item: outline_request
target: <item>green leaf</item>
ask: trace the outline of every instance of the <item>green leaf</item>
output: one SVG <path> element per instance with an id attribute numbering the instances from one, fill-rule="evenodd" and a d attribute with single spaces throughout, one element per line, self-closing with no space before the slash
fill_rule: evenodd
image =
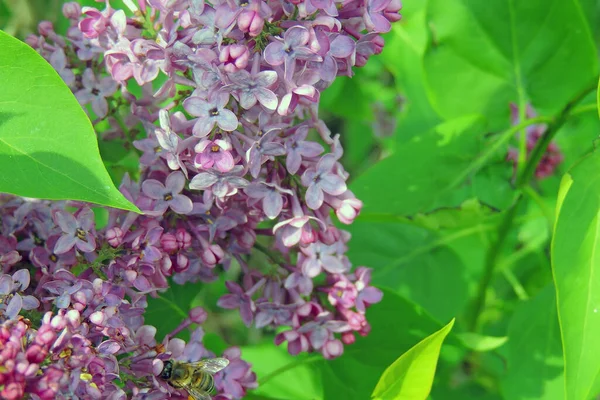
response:
<path id="1" fill-rule="evenodd" d="M 445 327 L 424 339 L 401 356 L 383 373 L 372 394 L 372 398 L 386 400 L 419 400 L 426 399 L 430 392 L 442 344 L 444 340 L 454 325 L 454 318 Z"/>
<path id="2" fill-rule="evenodd" d="M 558 197 L 557 216 L 551 250 L 552 267 L 555 280 L 558 310 L 564 352 L 565 370 L 566 399 L 571 400 L 587 399 L 597 394 L 600 388 L 597 382 L 600 370 L 600 281 L 600 185 L 600 152 L 596 151 L 584 158 L 563 177 Z"/>
<path id="3" fill-rule="evenodd" d="M 192 304 L 200 292 L 203 284 L 193 283 L 188 283 L 181 285 L 170 282 L 169 288 L 164 292 L 159 293 L 157 297 L 148 296 L 147 300 L 148 304 L 147 310 L 144 315 L 145 320 L 145 324 L 152 325 L 157 328 L 156 340 L 161 340 L 164 336 L 172 331 L 179 326 L 182 321 L 188 317 L 188 312 L 194 305 Z M 188 340 L 187 331 L 184 331 L 184 340 Z"/>
<path id="4" fill-rule="evenodd" d="M 426 312 L 419 306 L 401 297 L 389 290 L 383 289 L 384 294 L 382 302 L 374 305 L 367 310 L 367 317 L 372 329 L 368 336 L 357 338 L 356 342 L 346 347 L 342 356 L 332 360 L 322 360 L 314 363 L 312 368 L 318 368 L 321 373 L 324 399 L 364 400 L 369 398 L 381 375 L 390 364 L 401 354 L 405 352 L 422 339 L 430 332 L 438 330 L 441 326 L 428 316 Z"/>
<path id="5" fill-rule="evenodd" d="M 382 210 L 395 215 L 409 215 L 430 210 L 439 202 L 443 202 L 452 196 L 450 192 L 456 185 L 449 183 L 467 167 L 479 149 L 479 142 L 482 135 L 482 119 L 477 116 L 469 116 L 440 124 L 425 134 L 414 137 L 407 143 L 403 144 L 393 155 L 381 161 L 361 175 L 352 185 L 352 190 L 365 204 L 363 211 L 367 213 Z M 453 200 L 454 206 L 458 202 Z"/>
<path id="6" fill-rule="evenodd" d="M 285 346 L 275 346 L 271 337 L 267 342 L 256 345 L 242 347 L 242 358 L 252 364 L 252 369 L 257 375 L 259 387 L 251 393 L 281 399 L 313 400 L 323 398 L 319 371 L 314 368 L 314 363 L 322 358 L 321 354 L 291 356 L 287 351 Z"/>
<path id="7" fill-rule="evenodd" d="M 509 102 L 515 102 L 522 107 L 529 101 L 541 113 L 554 114 L 596 78 L 598 65 L 593 36 L 579 1 L 565 2 L 558 0 L 492 0 L 483 2 L 468 0 L 430 0 L 428 4 L 427 24 L 430 30 L 430 42 L 423 61 L 432 101 L 437 112 L 446 119 L 479 112 L 489 118 L 493 131 L 509 124 Z"/>
<path id="8" fill-rule="evenodd" d="M 139 212 L 117 189 L 110 178 L 101 160 L 95 134 L 90 121 L 72 93 L 52 67 L 30 47 L 0 31 L 0 171 L 0 191 L 22 196 L 55 200 L 64 199 L 84 201 Z"/>
<path id="9" fill-rule="evenodd" d="M 536 296 L 528 301 L 519 305 L 512 317 L 508 329 L 507 374 L 501 379 L 501 385 L 503 396 L 506 400 L 564 400 L 564 382 L 562 352 L 559 327 L 556 310 L 556 300 L 553 285 L 550 284 Z"/>
<path id="10" fill-rule="evenodd" d="M 598 112 L 599 118 L 600 116 L 600 78 L 599 80 L 598 87 L 597 89 L 596 98 Z"/>
<path id="11" fill-rule="evenodd" d="M 446 320 L 461 315 L 475 292 L 490 234 L 494 231 L 499 219 L 498 214 L 470 199 L 459 208 L 453 209 L 441 209 L 429 214 L 420 214 L 411 219 L 385 214 L 362 213 L 352 225 L 347 228 L 352 234 L 348 255 L 355 265 L 367 265 L 373 268 L 372 280 L 375 284 L 384 285 L 423 307 L 437 320 Z"/>
<path id="12" fill-rule="evenodd" d="M 480 334 L 469 332 L 465 332 L 463 333 L 457 333 L 456 335 L 459 340 L 461 340 L 465 347 L 478 352 L 485 352 L 489 351 L 494 350 L 502 346 L 508 341 L 508 336 L 501 337 L 485 336 Z"/>

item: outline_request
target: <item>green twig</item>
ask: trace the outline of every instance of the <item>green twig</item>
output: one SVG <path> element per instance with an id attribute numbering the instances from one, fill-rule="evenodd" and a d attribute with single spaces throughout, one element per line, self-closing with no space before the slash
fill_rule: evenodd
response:
<path id="1" fill-rule="evenodd" d="M 548 127 L 534 148 L 522 172 L 518 177 L 516 185 L 518 196 L 516 200 L 508 210 L 498 229 L 498 236 L 486 255 L 484 270 L 469 317 L 469 327 L 471 331 L 476 331 L 479 325 L 479 319 L 485 304 L 486 295 L 494 274 L 497 261 L 517 213 L 517 209 L 523 198 L 523 193 L 525 188 L 533 177 L 536 169 L 549 144 L 558 131 L 571 115 L 576 105 L 591 92 L 597 89 L 597 83 L 595 78 L 593 84 L 589 86 L 573 98 L 549 124 Z"/>

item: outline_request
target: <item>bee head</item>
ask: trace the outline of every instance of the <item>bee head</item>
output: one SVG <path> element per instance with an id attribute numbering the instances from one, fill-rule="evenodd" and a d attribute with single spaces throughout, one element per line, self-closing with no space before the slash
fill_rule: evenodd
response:
<path id="1" fill-rule="evenodd" d="M 166 380 L 170 379 L 172 375 L 173 362 L 172 360 L 168 360 L 164 362 L 164 366 L 159 376 L 161 379 Z"/>

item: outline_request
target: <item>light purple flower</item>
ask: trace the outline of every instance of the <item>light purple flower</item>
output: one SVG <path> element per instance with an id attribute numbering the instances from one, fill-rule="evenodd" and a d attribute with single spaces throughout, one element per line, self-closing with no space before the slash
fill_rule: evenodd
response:
<path id="1" fill-rule="evenodd" d="M 224 173 L 230 171 L 235 165 L 234 159 L 230 151 L 232 147 L 228 141 L 222 139 L 218 139 L 213 141 L 205 139 L 199 142 L 194 149 L 197 153 L 194 163 L 197 168 L 206 169 L 214 167 L 219 171 Z"/>
<path id="2" fill-rule="evenodd" d="M 53 253 L 58 255 L 65 253 L 75 247 L 85 253 L 92 252 L 96 247 L 96 242 L 94 230 L 94 215 L 91 209 L 87 207 L 79 211 L 76 218 L 69 212 L 61 210 L 55 210 L 53 215 L 54 220 L 61 229 L 63 233 L 56 243 Z"/>
<path id="3" fill-rule="evenodd" d="M 285 77 L 285 81 L 291 81 L 295 70 L 297 59 L 304 60 L 309 60 L 319 62 L 323 59 L 307 46 L 310 39 L 310 33 L 304 26 L 294 26 L 285 31 L 283 38 L 276 37 L 274 41 L 265 48 L 264 55 L 265 61 L 272 66 L 284 65 Z"/>
<path id="4" fill-rule="evenodd" d="M 338 249 L 336 244 L 331 245 L 327 245 L 323 243 L 317 242 L 301 248 L 301 253 L 299 254 L 298 263 L 301 267 L 304 274 L 309 277 L 313 278 L 320 274 L 323 269 L 332 274 L 347 272 L 348 268 L 340 259 L 337 253 Z"/>
<path id="5" fill-rule="evenodd" d="M 369 285 L 371 277 L 371 269 L 363 267 L 357 267 L 354 273 L 356 275 L 357 279 L 355 286 L 358 291 L 356 299 L 356 309 L 360 312 L 364 313 L 369 305 L 377 303 L 381 301 L 383 294 L 378 288 Z"/>
<path id="6" fill-rule="evenodd" d="M 263 182 L 253 182 L 245 188 L 245 192 L 250 198 L 262 200 L 262 208 L 266 216 L 271 219 L 275 218 L 280 214 L 283 207 L 283 198 L 281 192 L 292 195 L 294 194 L 290 190 L 284 189 L 276 185 Z"/>
<path id="7" fill-rule="evenodd" d="M 343 194 L 348 189 L 343 179 L 332 171 L 337 161 L 334 155 L 328 154 L 321 158 L 316 167 L 307 169 L 302 176 L 302 183 L 308 187 L 306 194 L 306 203 L 309 208 L 316 210 L 322 206 L 324 198 L 324 192 L 334 196 Z"/>
<path id="8" fill-rule="evenodd" d="M 312 347 L 316 349 L 321 349 L 325 342 L 333 338 L 333 333 L 339 333 L 349 331 L 350 328 L 347 322 L 333 320 L 330 312 L 325 311 L 316 317 L 314 321 L 308 322 L 297 329 L 298 333 L 303 334 L 307 334 Z"/>
<path id="9" fill-rule="evenodd" d="M 49 62 L 54 68 L 61 77 L 67 86 L 71 87 L 75 82 L 75 76 L 72 70 L 67 67 L 67 61 L 66 56 L 62 48 L 58 48 L 50 55 Z"/>
<path id="10" fill-rule="evenodd" d="M 278 102 L 277 97 L 273 91 L 269 89 L 277 80 L 277 72 L 268 70 L 260 72 L 255 72 L 257 68 L 253 68 L 252 74 L 245 70 L 241 70 L 229 76 L 231 84 L 226 87 L 231 90 L 238 100 L 241 106 L 245 109 L 249 109 L 254 106 L 257 102 L 269 110 L 273 111 L 277 108 Z"/>
<path id="11" fill-rule="evenodd" d="M 192 202 L 187 196 L 180 194 L 184 188 L 186 180 L 182 172 L 174 171 L 167 177 L 164 185 L 160 182 L 154 179 L 145 180 L 142 184 L 142 190 L 144 194 L 152 199 L 156 200 L 153 211 L 162 215 L 169 207 L 178 214 L 186 214 L 191 212 L 193 208 Z"/>
<path id="12" fill-rule="evenodd" d="M 218 301 L 217 306 L 228 309 L 235 309 L 239 308 L 242 320 L 247 327 L 251 325 L 253 320 L 256 307 L 249 295 L 236 283 L 228 281 L 225 284 L 230 293 L 222 296 Z"/>
<path id="13" fill-rule="evenodd" d="M 15 319 L 22 309 L 27 310 L 32 310 L 38 308 L 40 304 L 39 300 L 35 296 L 21 294 L 28 288 L 30 281 L 29 270 L 22 269 L 15 272 L 12 276 L 8 275 L 0 275 L 0 322 L 3 316 L 9 319 Z"/>
<path id="14" fill-rule="evenodd" d="M 80 103 L 83 105 L 90 103 L 92 104 L 92 109 L 99 118 L 104 118 L 108 112 L 108 104 L 106 98 L 111 96 L 116 92 L 117 86 L 117 82 L 110 77 L 104 77 L 98 80 L 93 71 L 88 68 L 83 72 L 82 80 L 83 88 L 77 91 L 75 95 Z"/>
<path id="15" fill-rule="evenodd" d="M 286 142 L 285 147 L 287 152 L 286 167 L 291 174 L 295 174 L 300 168 L 302 161 L 302 157 L 310 158 L 319 156 L 324 150 L 320 144 L 315 142 L 305 140 L 308 134 L 308 127 L 302 127 L 298 128 L 294 135 Z"/>
<path id="16" fill-rule="evenodd" d="M 262 164 L 271 157 L 277 156 L 281 156 L 285 154 L 285 149 L 282 144 L 274 141 L 277 133 L 276 130 L 272 130 L 265 134 L 248 149 L 246 156 L 251 174 L 255 179 L 259 175 Z"/>
<path id="17" fill-rule="evenodd" d="M 226 173 L 214 170 L 202 172 L 193 177 L 189 185 L 190 189 L 195 190 L 202 190 L 211 189 L 214 195 L 219 198 L 222 198 L 236 194 L 239 188 L 244 188 L 250 183 L 243 178 L 237 175 L 238 174 L 243 171 L 243 166 L 237 165 Z"/>
<path id="18" fill-rule="evenodd" d="M 193 116 L 199 117 L 193 127 L 193 134 L 199 137 L 203 137 L 208 135 L 216 124 L 224 131 L 232 131 L 236 129 L 238 125 L 238 120 L 236 116 L 231 110 L 224 108 L 227 104 L 229 100 L 229 93 L 220 92 L 207 101 L 197 97 L 190 97 L 185 100 L 183 104 L 186 111 Z"/>
<path id="19" fill-rule="evenodd" d="M 357 288 L 349 280 L 342 277 L 339 281 L 338 281 L 329 289 L 328 296 L 329 302 L 334 306 L 339 306 L 345 308 L 350 308 L 354 307 L 358 292 Z"/>
<path id="20" fill-rule="evenodd" d="M 256 374 L 250 370 L 252 365 L 240 359 L 241 353 L 240 349 L 237 347 L 233 347 L 226 350 L 223 355 L 226 358 L 230 360 L 229 365 L 221 372 L 215 376 L 215 387 L 226 394 L 230 394 L 234 399 L 240 399 L 244 397 L 247 389 L 252 389 L 257 387 Z"/>

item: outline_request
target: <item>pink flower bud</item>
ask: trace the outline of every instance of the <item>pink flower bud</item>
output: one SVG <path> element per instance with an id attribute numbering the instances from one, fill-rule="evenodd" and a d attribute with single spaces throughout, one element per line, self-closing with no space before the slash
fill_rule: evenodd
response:
<path id="1" fill-rule="evenodd" d="M 53 34 L 54 34 L 53 24 L 49 21 L 41 21 L 38 25 L 38 31 L 41 36 L 47 37 Z"/>
<path id="2" fill-rule="evenodd" d="M 201 307 L 195 307 L 189 311 L 189 317 L 191 321 L 197 324 L 201 324 L 205 322 L 208 316 L 206 311 Z"/>
<path id="3" fill-rule="evenodd" d="M 391 0 L 391 1 L 385 9 L 383 13 L 386 19 L 387 19 L 391 22 L 395 22 L 400 20 L 402 16 L 398 13 L 402 7 L 401 1 L 399 0 Z"/>
<path id="4" fill-rule="evenodd" d="M 170 254 L 173 254 L 179 250 L 179 246 L 175 235 L 170 233 L 166 233 L 161 236 L 160 241 L 162 249 L 166 252 Z"/>
<path id="5" fill-rule="evenodd" d="M 244 68 L 248 65 L 249 55 L 248 47 L 243 45 L 234 44 L 227 46 L 223 47 L 219 56 L 219 60 L 224 64 L 224 70 L 229 73 L 232 73 Z"/>
<path id="6" fill-rule="evenodd" d="M 201 254 L 201 258 L 203 262 L 206 266 L 210 268 L 214 268 L 217 264 L 221 263 L 224 256 L 224 252 L 220 246 L 213 243 L 203 250 Z"/>
<path id="7" fill-rule="evenodd" d="M 356 338 L 353 332 L 343 332 L 341 335 L 342 342 L 347 345 L 353 344 L 356 340 Z"/>
<path id="8" fill-rule="evenodd" d="M 176 239 L 178 244 L 181 249 L 187 249 L 191 246 L 192 238 L 189 232 L 182 228 L 178 228 L 175 234 Z"/>
<path id="9" fill-rule="evenodd" d="M 124 235 L 124 234 L 121 228 L 117 227 L 112 227 L 106 231 L 105 237 L 111 247 L 118 247 L 122 242 Z"/>
<path id="10" fill-rule="evenodd" d="M 358 215 L 363 205 L 362 201 L 358 199 L 354 198 L 350 198 L 342 200 L 340 207 L 335 210 L 336 214 L 341 223 L 347 224 L 351 224 Z"/>
<path id="11" fill-rule="evenodd" d="M 175 271 L 179 273 L 185 271 L 189 266 L 189 258 L 185 255 L 180 253 L 176 255 L 176 260 Z"/>
<path id="12" fill-rule="evenodd" d="M 259 13 L 253 10 L 243 10 L 238 19 L 238 26 L 241 31 L 245 33 L 249 33 L 250 37 L 255 37 L 259 35 L 262 31 L 264 27 L 264 19 L 260 17 Z"/>
<path id="13" fill-rule="evenodd" d="M 68 2 L 63 5 L 62 10 L 63 14 L 66 18 L 71 19 L 77 20 L 81 14 L 81 6 L 76 2 Z"/>
<path id="14" fill-rule="evenodd" d="M 30 363 L 34 363 L 38 364 L 42 362 L 45 358 L 48 353 L 48 351 L 44 348 L 38 344 L 34 344 L 28 348 L 25 355 L 27 359 Z"/>

